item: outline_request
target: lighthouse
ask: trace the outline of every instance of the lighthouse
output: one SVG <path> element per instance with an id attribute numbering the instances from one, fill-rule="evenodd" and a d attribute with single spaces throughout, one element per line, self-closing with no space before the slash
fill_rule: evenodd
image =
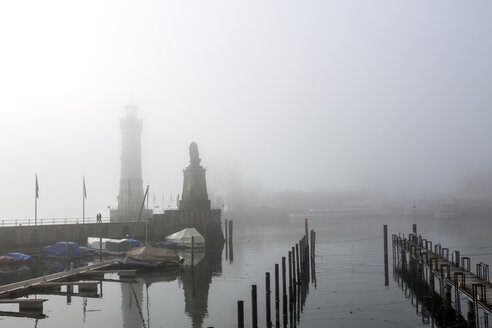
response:
<path id="1" fill-rule="evenodd" d="M 125 117 L 121 119 L 120 124 L 122 140 L 121 149 L 121 169 L 118 200 L 118 208 L 110 211 L 110 222 L 134 221 L 138 219 L 144 196 L 143 187 L 141 157 L 141 145 L 142 121 L 137 115 L 137 106 L 132 104 L 126 107 L 126 113 Z M 143 208 L 141 217 L 146 218 L 152 216 L 152 210 Z"/>

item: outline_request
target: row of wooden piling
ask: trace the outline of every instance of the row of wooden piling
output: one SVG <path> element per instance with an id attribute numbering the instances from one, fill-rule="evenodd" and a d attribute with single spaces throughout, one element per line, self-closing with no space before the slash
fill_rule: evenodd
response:
<path id="1" fill-rule="evenodd" d="M 489 314 L 492 308 L 487 301 L 486 289 L 491 287 L 489 280 L 489 265 L 482 263 L 477 264 L 477 268 L 476 275 L 472 274 L 470 266 L 470 257 L 461 257 L 459 251 L 455 251 L 450 254 L 449 249 L 425 239 L 416 233 L 416 225 L 414 224 L 412 233 L 408 235 L 408 239 L 399 235 L 393 235 L 392 240 L 394 252 L 394 262 L 395 260 L 395 250 L 401 251 L 402 270 L 404 273 L 409 272 L 415 276 L 414 278 L 424 281 L 429 289 L 432 298 L 434 294 L 434 277 L 438 278 L 440 286 L 440 294 L 449 308 L 451 305 L 451 291 L 454 287 L 454 302 L 456 313 L 461 316 L 461 307 L 460 294 L 464 295 L 468 298 L 467 303 L 467 318 L 469 327 L 478 327 L 480 324 L 478 313 L 479 306 L 484 310 L 483 319 L 484 326 L 488 328 Z M 407 270 L 407 259 L 406 252 L 409 252 L 409 262 L 410 270 Z M 387 253 L 387 235 L 385 232 L 385 254 Z M 467 291 L 467 286 L 466 281 L 471 288 L 471 291 Z M 451 265 L 454 269 L 451 273 Z M 387 260 L 385 255 L 385 266 Z M 401 252 L 396 252 L 397 255 Z"/>
<path id="2" fill-rule="evenodd" d="M 315 283 L 315 245 L 316 235 L 313 229 L 308 235 L 308 220 L 305 218 L 305 234 L 299 242 L 288 251 L 287 257 L 281 257 L 281 273 L 282 279 L 280 279 L 280 266 L 276 262 L 274 271 L 275 277 L 274 283 L 275 289 L 274 300 L 275 310 L 274 321 L 272 321 L 271 298 L 272 291 L 271 288 L 270 272 L 265 272 L 265 301 L 266 327 L 269 328 L 273 327 L 280 328 L 281 323 L 285 326 L 296 327 L 299 320 L 299 316 L 307 295 L 310 279 Z M 257 286 L 252 284 L 251 290 L 252 328 L 258 328 L 258 317 Z M 244 328 L 244 301 L 240 300 L 237 303 L 237 324 L 238 328 Z M 282 284 L 282 302 L 280 298 L 280 281 Z M 282 320 L 280 318 L 280 304 L 282 303 Z"/>

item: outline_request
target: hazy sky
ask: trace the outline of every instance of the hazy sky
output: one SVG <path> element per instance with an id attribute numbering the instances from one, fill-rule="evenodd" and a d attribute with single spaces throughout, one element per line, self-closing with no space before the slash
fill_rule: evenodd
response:
<path id="1" fill-rule="evenodd" d="M 188 143 L 198 142 L 203 164 L 208 168 L 209 186 L 215 190 L 230 172 L 240 172 L 244 183 L 277 190 L 322 190 L 365 189 L 426 191 L 453 188 L 457 178 L 466 171 L 490 167 L 492 160 L 492 62 L 492 1 L 91 1 L 62 1 L 1 1 L 0 6 L 0 89 L 1 95 L 0 146 L 2 157 L 0 176 L 0 218 L 32 218 L 34 210 L 34 176 L 37 171 L 40 185 L 39 217 L 80 217 L 82 175 L 86 175 L 88 217 L 100 212 L 107 216 L 107 205 L 116 206 L 120 168 L 120 138 L 119 121 L 132 97 L 144 122 L 142 142 L 143 178 L 160 201 L 161 195 L 181 192 L 182 168 L 188 164 Z"/>

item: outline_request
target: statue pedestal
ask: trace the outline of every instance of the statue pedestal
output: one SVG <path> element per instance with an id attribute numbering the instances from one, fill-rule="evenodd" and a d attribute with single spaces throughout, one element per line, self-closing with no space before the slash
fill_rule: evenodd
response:
<path id="1" fill-rule="evenodd" d="M 196 211 L 201 210 L 211 210 L 210 200 L 208 198 L 205 173 L 206 171 L 202 166 L 198 165 L 191 165 L 183 170 L 184 180 L 182 197 L 179 203 L 179 210 L 192 210 Z"/>

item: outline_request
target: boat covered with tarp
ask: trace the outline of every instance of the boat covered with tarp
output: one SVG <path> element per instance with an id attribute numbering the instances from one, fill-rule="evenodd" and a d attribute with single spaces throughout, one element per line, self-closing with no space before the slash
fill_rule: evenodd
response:
<path id="1" fill-rule="evenodd" d="M 24 253 L 18 252 L 12 252 L 10 253 L 5 254 L 2 256 L 5 256 L 13 258 L 19 261 L 31 261 L 33 260 L 33 256 Z"/>
<path id="2" fill-rule="evenodd" d="M 74 258 L 80 257 L 80 249 L 79 244 L 75 242 L 65 241 L 60 241 L 53 245 L 43 247 L 43 251 L 45 255 L 57 257 L 67 257 L 67 251 L 68 249 L 70 253 L 70 257 L 76 257 Z"/>
<path id="3" fill-rule="evenodd" d="M 28 262 L 33 260 L 33 257 L 29 255 L 22 253 L 9 253 L 1 256 L 0 257 L 0 265 L 22 265 Z"/>
<path id="4" fill-rule="evenodd" d="M 111 253 L 112 251 L 113 253 L 124 252 L 128 251 L 131 249 L 140 248 L 144 245 L 141 241 L 129 238 L 124 238 L 126 239 L 113 240 L 115 239 L 107 240 L 105 243 L 106 247 L 106 251 Z"/>
<path id="5" fill-rule="evenodd" d="M 161 268 L 171 266 L 171 267 L 176 266 L 180 263 L 180 259 L 178 254 L 174 249 L 155 247 L 151 246 L 148 242 L 143 247 L 129 251 L 128 250 L 126 257 L 120 262 L 126 266 L 141 268 L 151 268 L 149 269 Z"/>
<path id="6" fill-rule="evenodd" d="M 116 239 L 105 238 L 95 237 L 87 237 L 87 247 L 89 247 L 93 249 L 98 250 L 100 249 L 100 243 L 102 240 L 102 250 L 105 251 L 106 249 L 106 242 L 109 241 L 119 241 Z"/>
<path id="7" fill-rule="evenodd" d="M 205 245 L 205 240 L 203 236 L 194 228 L 186 228 L 182 230 L 170 235 L 164 239 L 169 242 L 173 242 L 177 243 L 179 247 L 192 247 L 192 240 L 194 248 L 203 248 Z"/>

